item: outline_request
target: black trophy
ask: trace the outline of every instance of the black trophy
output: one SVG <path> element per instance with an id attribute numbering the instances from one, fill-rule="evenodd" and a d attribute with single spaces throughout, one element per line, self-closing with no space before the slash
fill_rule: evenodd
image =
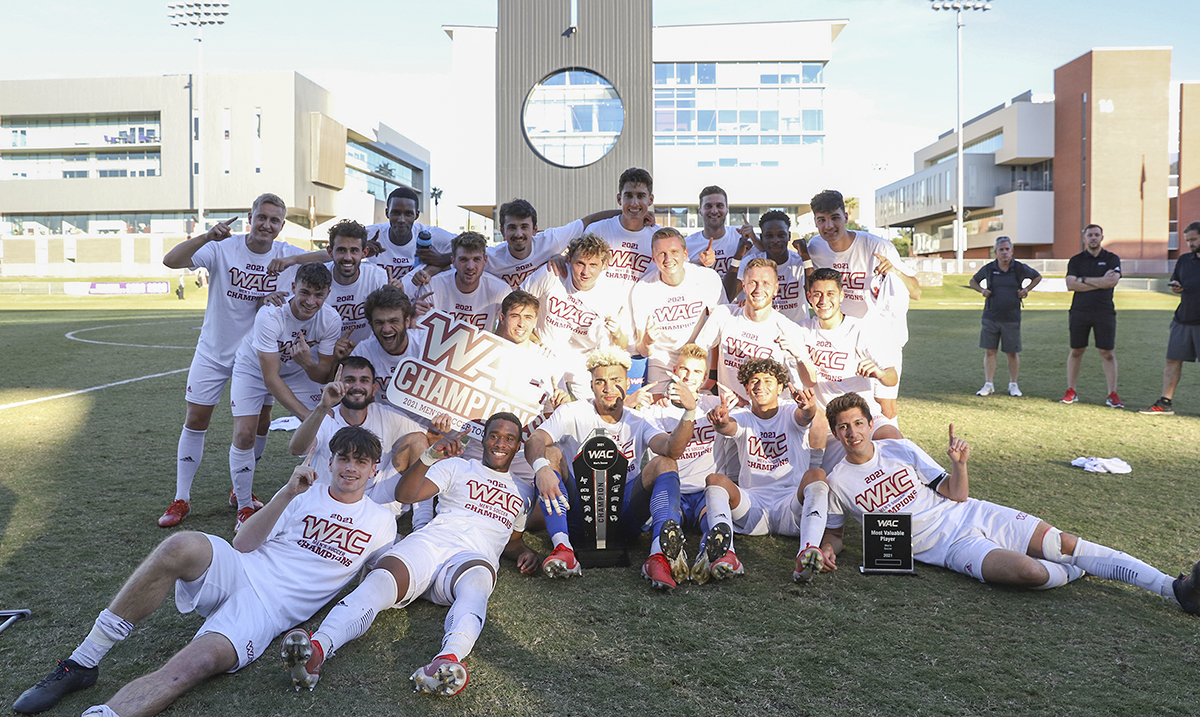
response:
<path id="1" fill-rule="evenodd" d="M 628 475 L 629 463 L 616 444 L 601 428 L 583 443 L 579 454 L 572 464 L 576 486 L 575 521 L 570 521 L 571 539 L 578 560 L 584 568 L 626 566 L 630 564 L 625 542 L 618 533 L 618 526 Z"/>

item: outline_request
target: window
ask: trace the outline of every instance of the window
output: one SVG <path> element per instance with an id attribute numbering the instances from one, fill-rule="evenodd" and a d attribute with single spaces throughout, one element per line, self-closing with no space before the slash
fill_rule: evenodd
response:
<path id="1" fill-rule="evenodd" d="M 608 153 L 615 144 L 623 128 L 624 114 L 622 101 L 610 83 L 598 74 L 582 69 L 561 70 L 546 78 L 532 89 L 524 104 L 522 116 L 526 136 L 537 153 L 550 163 L 568 167 L 581 167 L 595 162 Z M 656 131 L 672 131 L 678 124 L 673 110 L 656 110 Z M 656 65 L 656 83 L 658 83 L 658 68 L 663 65 Z"/>
<path id="2" fill-rule="evenodd" d="M 736 158 L 720 158 L 719 161 L 719 167 L 735 167 L 738 163 Z"/>
<path id="3" fill-rule="evenodd" d="M 806 110 L 803 110 L 803 131 L 823 131 L 823 110 Z"/>

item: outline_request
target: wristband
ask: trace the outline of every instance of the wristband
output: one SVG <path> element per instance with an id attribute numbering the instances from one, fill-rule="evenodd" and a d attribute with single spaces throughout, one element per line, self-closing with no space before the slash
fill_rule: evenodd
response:
<path id="1" fill-rule="evenodd" d="M 742 260 L 738 258 L 734 258 L 730 260 L 729 265 L 735 267 L 735 268 L 740 267 L 741 261 Z"/>
<path id="2" fill-rule="evenodd" d="M 803 267 L 806 269 L 815 269 L 815 266 L 811 259 L 807 259 L 803 261 Z"/>
<path id="3" fill-rule="evenodd" d="M 433 451 L 435 450 L 431 447 L 421 453 L 420 461 L 428 467 L 433 466 L 439 459 Z"/>
<path id="4" fill-rule="evenodd" d="M 697 410 L 693 408 L 694 409 L 688 409 L 683 413 L 682 420 L 685 421 L 692 421 L 694 422 L 697 415 Z"/>
<path id="5" fill-rule="evenodd" d="M 531 465 L 535 473 L 543 467 L 550 467 L 550 461 L 544 457 L 535 460 Z"/>

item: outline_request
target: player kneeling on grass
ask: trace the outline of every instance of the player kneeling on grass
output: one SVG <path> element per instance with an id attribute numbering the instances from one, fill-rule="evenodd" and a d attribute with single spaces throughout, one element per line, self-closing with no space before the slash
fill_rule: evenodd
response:
<path id="1" fill-rule="evenodd" d="M 735 440 L 740 466 L 738 485 L 721 473 L 707 476 L 705 494 L 707 509 L 701 528 L 708 526 L 692 571 L 694 580 L 722 579 L 744 572 L 733 548 L 733 532 L 749 535 L 775 534 L 801 537 L 794 579 L 810 580 L 822 564 L 819 542 L 826 525 L 828 494 L 824 471 L 813 466 L 807 439 L 816 408 L 811 389 L 794 393 L 796 401 L 780 400 L 781 391 L 788 386 L 788 369 L 773 359 L 755 358 L 747 360 L 739 369 L 738 378 L 750 399 L 749 407 L 729 411 L 723 404 L 710 411 L 708 418 L 717 432 Z"/>
<path id="2" fill-rule="evenodd" d="M 380 441 L 364 428 L 350 427 L 338 431 L 330 441 L 332 482 L 314 487 L 316 472 L 306 462 L 295 469 L 288 483 L 244 524 L 231 545 L 219 537 L 193 532 L 180 532 L 164 540 L 137 569 L 98 618 L 88 636 L 52 673 L 22 694 L 12 706 L 17 712 L 31 714 L 50 709 L 66 694 L 92 686 L 98 677 L 98 663 L 110 648 L 130 634 L 135 624 L 154 613 L 174 585 L 176 605 L 182 613 L 195 610 L 206 619 L 191 643 L 174 655 L 163 667 L 122 687 L 106 704 L 89 708 L 84 715 L 135 717 L 160 713 L 181 695 L 215 674 L 237 671 L 261 655 L 278 633 L 306 620 L 346 586 L 364 565 L 370 565 L 392 545 L 397 532 L 392 514 L 363 496 L 381 453 Z"/>
<path id="3" fill-rule="evenodd" d="M 846 458 L 829 472 L 830 515 L 822 546 L 826 570 L 837 569 L 833 558 L 842 546 L 844 510 L 861 523 L 864 512 L 907 512 L 912 514 L 912 544 L 915 559 L 969 575 L 983 582 L 1039 589 L 1057 588 L 1088 573 L 1102 578 L 1119 580 L 1177 601 L 1186 612 L 1200 615 L 1200 562 L 1193 567 L 1191 574 L 1174 579 L 1132 556 L 1063 532 L 1037 518 L 1014 509 L 969 497 L 967 464 L 971 449 L 950 424 L 948 454 L 952 465 L 949 473 L 910 440 L 871 440 L 872 417 L 862 396 L 851 393 L 832 399 L 825 411 L 835 437 L 845 448 Z"/>
<path id="4" fill-rule="evenodd" d="M 615 526 L 610 526 L 617 544 L 627 543 L 644 531 L 651 518 L 660 528 L 671 515 L 668 500 L 650 501 L 659 481 L 673 482 L 677 496 L 679 480 L 676 462 L 692 438 L 696 411 L 696 394 L 683 382 L 675 380 L 671 390 L 684 410 L 672 432 L 668 435 L 657 422 L 624 405 L 629 382 L 630 355 L 621 349 L 600 349 L 589 354 L 585 365 L 591 376 L 592 400 L 562 404 L 525 442 L 525 457 L 535 471 L 535 480 L 545 516 L 547 530 L 555 547 L 543 564 L 543 569 L 550 578 L 564 578 L 582 574 L 569 535 L 583 533 L 584 512 L 577 503 L 572 508 L 565 479 L 572 486 L 571 495 L 578 496 L 578 488 L 565 457 L 577 458 L 586 440 L 599 433 L 611 438 L 628 463 L 622 506 Z M 657 454 L 639 470 L 640 459 L 648 449 Z M 644 575 L 649 576 L 652 556 L 643 568 Z"/>
<path id="5" fill-rule="evenodd" d="M 520 445 L 521 423 L 514 414 L 503 412 L 492 415 L 485 425 L 482 462 L 458 457 L 463 449 L 458 436 L 443 436 L 406 470 L 395 490 L 396 500 L 411 504 L 439 496 L 437 517 L 396 544 L 353 592 L 337 603 L 311 637 L 302 629 L 293 630 L 283 639 L 282 656 L 296 686 L 315 687 L 324 662 L 340 647 L 364 634 L 378 613 L 391 607 L 404 608 L 419 597 L 449 607 L 441 650 L 431 663 L 416 670 L 411 677 L 414 691 L 442 695 L 458 694 L 469 681 L 464 661 L 481 633 L 501 554 L 515 559 L 522 573 L 531 574 L 537 571 L 537 557 L 523 542 L 524 523 L 533 503 L 533 491 L 510 475 L 509 466 Z"/>

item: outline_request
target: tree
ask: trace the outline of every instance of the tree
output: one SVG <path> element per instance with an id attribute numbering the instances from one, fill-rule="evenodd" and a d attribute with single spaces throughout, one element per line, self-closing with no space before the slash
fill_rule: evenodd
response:
<path id="1" fill-rule="evenodd" d="M 891 240 L 893 244 L 896 248 L 901 257 L 906 257 L 911 256 L 911 248 L 913 228 L 905 228 L 900 231 L 899 235 Z"/>

